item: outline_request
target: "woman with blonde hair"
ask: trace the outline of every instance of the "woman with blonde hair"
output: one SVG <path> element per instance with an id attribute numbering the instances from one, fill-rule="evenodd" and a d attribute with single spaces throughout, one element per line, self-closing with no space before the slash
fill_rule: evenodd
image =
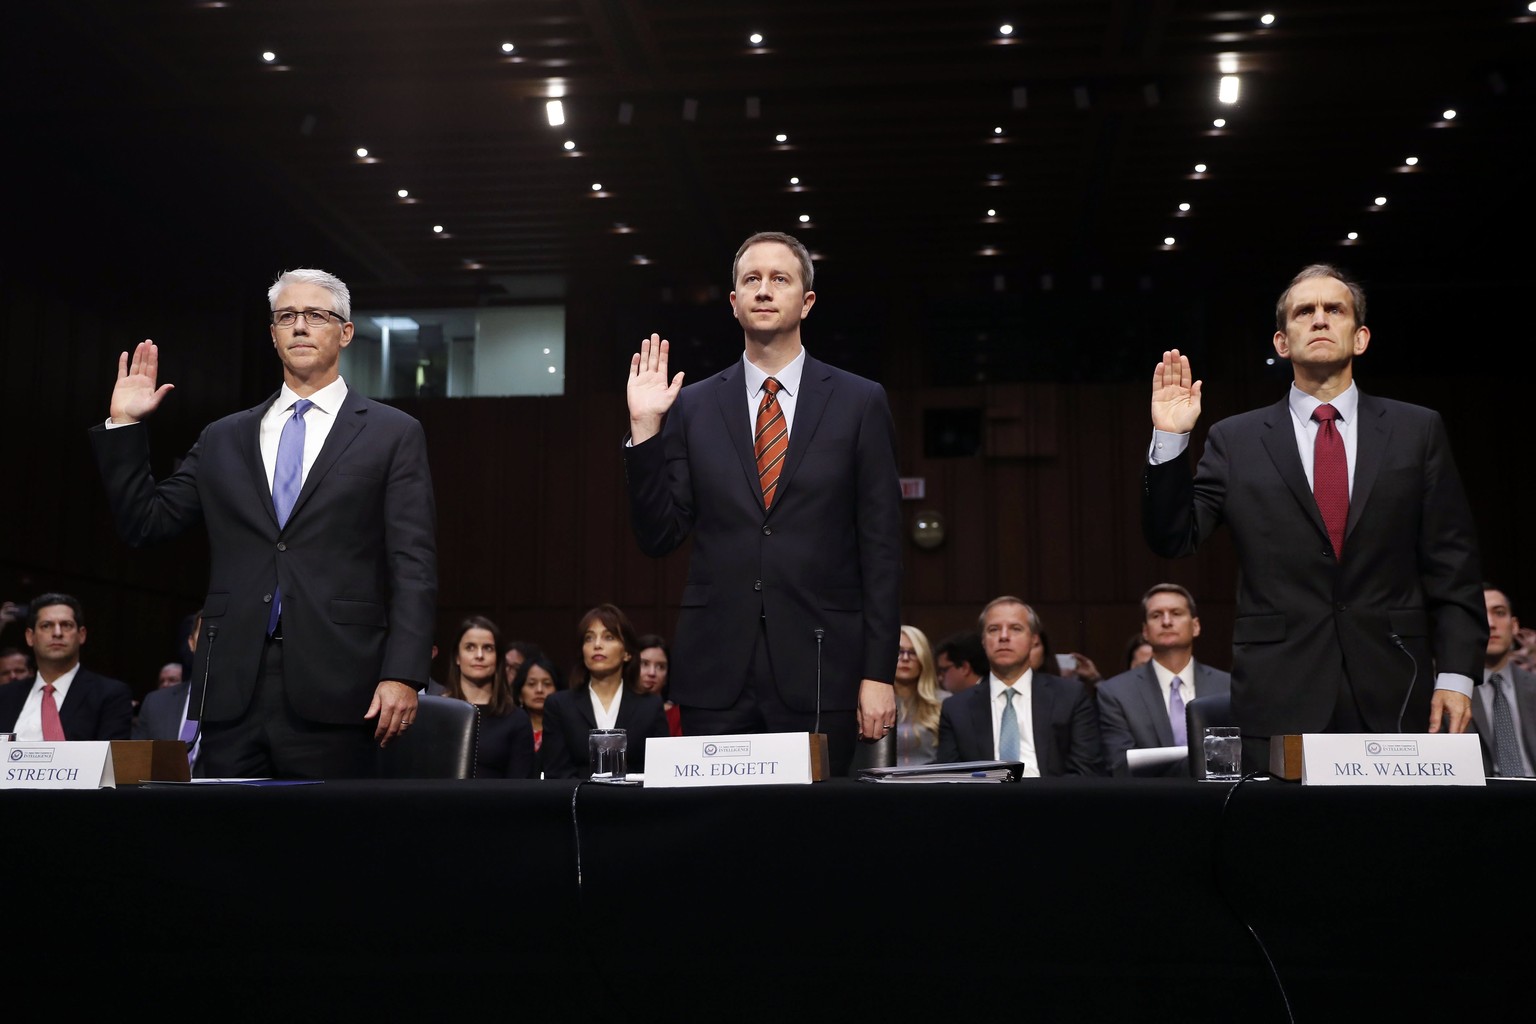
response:
<path id="1" fill-rule="evenodd" d="M 936 757 L 941 703 L 951 695 L 939 686 L 935 660 L 929 640 L 921 630 L 912 625 L 902 625 L 900 629 L 898 653 L 894 684 L 897 703 L 897 766 L 912 766 L 932 763 Z"/>

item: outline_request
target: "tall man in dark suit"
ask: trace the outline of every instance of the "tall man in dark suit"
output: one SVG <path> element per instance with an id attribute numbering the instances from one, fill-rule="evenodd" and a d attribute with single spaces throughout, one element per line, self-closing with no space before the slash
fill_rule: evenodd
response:
<path id="1" fill-rule="evenodd" d="M 157 484 L 150 473 L 147 429 L 139 421 L 154 411 L 173 385 L 157 383 L 158 349 L 148 340 L 121 356 L 109 424 L 90 434 L 120 534 L 134 546 L 158 542 L 202 523 L 209 534 L 211 569 L 193 675 L 195 706 L 202 723 L 200 769 L 207 776 L 356 777 L 376 774 L 375 740 L 381 746 L 409 726 L 417 705 L 416 691 L 428 681 L 436 595 L 435 510 L 422 428 L 413 418 L 349 390 L 337 371 L 340 354 L 354 336 L 346 284 L 321 270 L 294 270 L 281 275 L 270 289 L 272 341 L 283 367 L 283 386 L 270 400 L 210 424 L 174 475 Z"/>
<path id="2" fill-rule="evenodd" d="M 1105 760 L 1112 776 L 1130 776 L 1126 753 L 1129 749 L 1183 745 L 1187 742 L 1185 708 L 1192 699 L 1229 693 L 1230 674 L 1196 662 L 1193 657 L 1194 639 L 1201 634 L 1195 599 L 1186 587 L 1171 583 L 1158 583 L 1142 597 L 1143 637 L 1154 652 L 1151 661 L 1098 684 L 1097 703 Z M 1181 758 L 1157 773 L 1168 776 L 1189 776 L 1188 759 Z"/>
<path id="3" fill-rule="evenodd" d="M 1024 777 L 1090 776 L 1103 774 L 1099 731 L 1092 698 L 1082 682 L 1032 670 L 1028 664 L 1036 633 L 1030 623 L 1038 621 L 1032 609 L 1014 596 L 994 598 L 982 611 L 979 622 L 990 674 L 986 680 L 947 699 L 942 705 L 936 762 L 992 760 L 1022 761 Z"/>
<path id="4" fill-rule="evenodd" d="M 93 673 L 80 665 L 80 654 L 87 635 L 82 608 L 78 599 L 63 593 L 45 593 L 28 606 L 26 637 L 38 670 L 34 676 L 0 685 L 0 732 L 15 732 L 19 741 L 82 740 L 95 741 L 129 739 L 132 719 L 132 693 L 125 683 Z"/>
<path id="5" fill-rule="evenodd" d="M 1487 774 L 1502 777 L 1531 777 L 1536 767 L 1536 676 L 1513 664 L 1514 637 L 1520 627 L 1508 596 L 1500 588 L 1484 583 L 1484 594 L 1489 634 L 1482 681 L 1473 698 L 1472 713 L 1482 745 Z"/>
<path id="6" fill-rule="evenodd" d="M 815 730 L 828 734 L 833 773 L 841 773 L 852 759 L 854 736 L 874 740 L 895 726 L 894 673 L 899 631 L 900 503 L 894 425 L 881 386 L 821 362 L 804 352 L 800 326 L 815 302 L 812 263 L 807 249 L 789 234 L 761 233 L 746 239 L 733 261 L 732 309 L 745 334 L 743 360 L 684 390 L 681 373 L 668 380 L 668 342 L 653 334 L 633 358 L 627 392 L 631 435 L 624 453 L 634 532 L 643 551 L 661 557 L 691 536 L 693 544 L 668 683 L 686 735 Z"/>
<path id="7" fill-rule="evenodd" d="M 1212 427 L 1197 471 L 1191 479 L 1187 444 L 1201 409 L 1201 381 L 1194 380 L 1187 357 L 1169 350 L 1154 370 L 1151 409 L 1154 431 L 1143 497 L 1143 529 L 1152 551 L 1169 558 L 1191 554 L 1223 521 L 1230 527 L 1240 566 L 1234 635 L 1232 706 L 1242 733 L 1245 771 L 1267 769 L 1269 737 L 1306 732 L 1379 732 L 1420 727 L 1462 733 L 1471 721 L 1471 692 L 1487 643 L 1474 524 L 1439 416 L 1432 410 L 1363 394 L 1353 383 L 1353 363 L 1368 347 L 1364 290 L 1333 266 L 1303 268 L 1277 302 L 1274 351 L 1292 364 L 1294 382 L 1286 398 L 1267 408 L 1229 418 Z"/>

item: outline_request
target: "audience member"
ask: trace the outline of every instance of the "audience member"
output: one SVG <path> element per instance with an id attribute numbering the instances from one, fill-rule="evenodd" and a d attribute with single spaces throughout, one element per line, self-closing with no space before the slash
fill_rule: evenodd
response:
<path id="1" fill-rule="evenodd" d="M 32 672 L 25 653 L 14 647 L 7 647 L 0 650 L 0 685 L 21 680 L 30 676 Z"/>
<path id="2" fill-rule="evenodd" d="M 639 692 L 661 696 L 671 736 L 681 736 L 680 707 L 669 698 L 668 679 L 670 668 L 670 649 L 665 639 L 657 634 L 646 634 L 639 637 L 638 643 L 640 647 Z"/>
<path id="3" fill-rule="evenodd" d="M 1152 645 L 1146 640 L 1143 632 L 1139 631 L 1130 636 L 1127 641 L 1125 661 L 1127 670 L 1136 668 L 1151 661 L 1153 654 Z"/>
<path id="4" fill-rule="evenodd" d="M 1105 760 L 1112 775 L 1129 776 L 1126 750 L 1187 744 L 1185 707 L 1195 697 L 1230 693 L 1230 674 L 1193 661 L 1193 642 L 1200 633 L 1200 623 L 1194 598 L 1186 588 L 1173 583 L 1161 583 L 1150 588 L 1142 598 L 1143 636 L 1154 652 L 1151 662 L 1102 682 L 1098 695 L 1099 720 Z M 1188 760 L 1181 758 L 1157 774 L 1188 777 Z"/>
<path id="5" fill-rule="evenodd" d="M 61 593 L 47 593 L 32 601 L 27 610 L 25 640 L 32 649 L 37 671 L 32 678 L 0 685 L 0 732 L 14 732 L 18 741 L 109 740 L 130 738 L 133 709 L 132 694 L 126 684 L 94 673 L 80 665 L 80 653 L 87 635 L 82 608 L 77 598 Z"/>
<path id="6" fill-rule="evenodd" d="M 1532 777 L 1536 751 L 1536 676 L 1512 663 L 1513 639 L 1520 627 L 1507 594 L 1491 584 L 1483 583 L 1489 633 L 1482 685 L 1475 691 L 1472 706 L 1473 717 L 1481 742 L 1488 775 L 1502 777 Z"/>
<path id="7" fill-rule="evenodd" d="M 578 627 L 583 661 L 573 688 L 554 693 L 545 701 L 543 754 L 545 778 L 584 778 L 590 774 L 588 735 L 594 729 L 626 729 L 628 771 L 643 772 L 646 738 L 670 736 L 661 697 L 637 692 L 639 643 L 635 630 L 623 612 L 613 604 L 602 604 L 586 612 Z"/>
<path id="8" fill-rule="evenodd" d="M 951 695 L 938 687 L 935 662 L 927 636 L 915 626 L 901 625 L 894 684 L 898 710 L 897 731 L 897 766 L 912 766 L 932 763 L 936 758 L 941 703 Z"/>
<path id="9" fill-rule="evenodd" d="M 475 707 L 479 718 L 479 732 L 476 744 L 475 778 L 531 778 L 534 773 L 534 742 L 529 718 L 517 704 L 499 653 L 500 639 L 499 628 L 484 616 L 469 616 L 458 625 L 449 658 L 444 696 L 466 701 Z"/>
<path id="10" fill-rule="evenodd" d="M 514 679 L 512 688 L 519 705 L 529 717 L 533 734 L 534 752 L 534 777 L 543 778 L 543 761 L 542 744 L 544 733 L 544 708 L 548 697 L 560 689 L 560 678 L 558 670 L 548 658 L 541 654 L 520 664 L 517 675 Z"/>
<path id="11" fill-rule="evenodd" d="M 994 599 L 983 609 L 979 622 L 990 673 L 988 683 L 964 691 L 941 705 L 938 762 L 997 760 L 1023 763 L 1026 777 L 1102 774 L 1098 723 L 1091 698 L 1081 682 L 1033 670 L 1028 661 L 1034 642 L 1034 611 L 1017 597 L 1005 596 Z"/>
<path id="12" fill-rule="evenodd" d="M 506 677 L 510 679 L 516 679 L 520 666 L 526 661 L 547 657 L 537 644 L 521 640 L 515 640 L 508 643 L 503 653 Z"/>
<path id="13" fill-rule="evenodd" d="M 983 680 L 989 668 L 980 635 L 974 632 L 965 632 L 951 635 L 935 647 L 936 669 L 941 687 L 950 693 L 957 693 L 970 688 Z"/>
<path id="14" fill-rule="evenodd" d="M 158 675 L 157 688 L 166 688 L 175 686 L 183 682 L 183 664 L 179 661 L 167 663 L 161 667 Z"/>

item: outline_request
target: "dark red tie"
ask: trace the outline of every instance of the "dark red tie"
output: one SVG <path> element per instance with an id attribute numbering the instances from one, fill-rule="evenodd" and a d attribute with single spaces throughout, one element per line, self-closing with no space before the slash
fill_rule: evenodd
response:
<path id="1" fill-rule="evenodd" d="M 1313 411 L 1313 419 L 1318 422 L 1318 432 L 1315 440 L 1313 474 L 1314 496 L 1328 532 L 1336 557 L 1341 558 L 1349 507 L 1349 481 L 1346 455 L 1343 440 L 1336 427 L 1337 411 L 1331 404 L 1322 404 Z"/>
<path id="2" fill-rule="evenodd" d="M 787 426 L 782 409 L 775 397 L 782 386 L 776 378 L 768 377 L 764 385 L 764 392 L 757 411 L 754 435 L 754 451 L 765 510 L 771 507 L 787 448 Z"/>
<path id="3" fill-rule="evenodd" d="M 62 726 L 59 709 L 55 697 L 55 686 L 51 683 L 44 683 L 41 706 L 41 720 L 43 740 L 47 742 L 59 742 L 67 740 Z"/>

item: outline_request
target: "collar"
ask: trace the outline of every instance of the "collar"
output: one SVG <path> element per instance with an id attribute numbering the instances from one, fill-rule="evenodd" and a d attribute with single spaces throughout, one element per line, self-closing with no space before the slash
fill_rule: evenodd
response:
<path id="1" fill-rule="evenodd" d="M 1013 689 L 1017 692 L 1026 694 L 1031 692 L 1033 670 L 1027 668 L 1025 672 L 1013 685 Z M 993 700 L 1002 699 L 1003 692 L 1007 687 L 997 675 L 994 673 L 989 675 L 990 695 Z"/>
<path id="2" fill-rule="evenodd" d="M 781 386 L 792 398 L 798 395 L 806 359 L 806 351 L 804 345 L 794 359 L 773 376 L 777 378 Z M 750 362 L 744 353 L 742 358 L 744 381 L 749 397 L 755 398 L 762 394 L 765 381 L 770 375 Z"/>
<path id="3" fill-rule="evenodd" d="M 343 378 L 339 376 L 334 381 L 307 397 L 320 412 L 333 417 L 337 415 L 348 394 L 348 388 Z M 275 406 L 278 411 L 287 411 L 301 398 L 285 381 L 281 387 Z"/>
<path id="4" fill-rule="evenodd" d="M 1293 382 L 1288 397 L 1288 405 L 1293 416 L 1303 424 L 1310 424 L 1314 410 L 1324 403 L 1297 387 Z M 1359 406 L 1360 392 L 1352 381 L 1348 388 L 1330 402 L 1338 413 L 1339 419 L 1347 423 L 1355 422 Z"/>
<path id="5" fill-rule="evenodd" d="M 1185 684 L 1192 683 L 1195 666 L 1192 656 L 1179 671 L 1171 671 L 1155 660 L 1149 662 L 1160 685 L 1165 689 L 1171 688 L 1171 681 L 1176 675 Z"/>
<path id="6" fill-rule="evenodd" d="M 55 692 L 61 695 L 65 693 L 76 677 L 81 667 L 81 663 L 78 660 L 74 666 L 53 680 L 52 684 L 55 688 Z M 39 671 L 34 674 L 34 692 L 41 693 L 45 683 Z"/>

